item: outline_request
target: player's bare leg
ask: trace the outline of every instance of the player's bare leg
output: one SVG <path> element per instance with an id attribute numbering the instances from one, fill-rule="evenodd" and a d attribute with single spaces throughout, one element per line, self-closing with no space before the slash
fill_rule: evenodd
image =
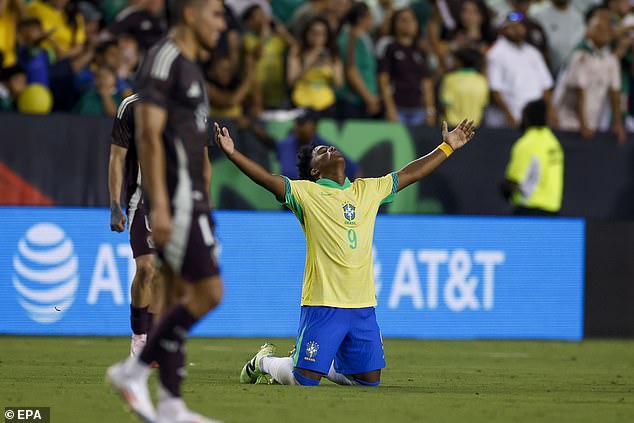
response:
<path id="1" fill-rule="evenodd" d="M 131 288 L 131 303 L 130 308 L 131 312 L 130 319 L 133 333 L 131 343 L 130 356 L 134 357 L 140 353 L 146 343 L 147 335 L 151 326 L 152 316 L 148 309 L 151 300 L 152 292 L 152 285 L 155 272 L 154 267 L 154 254 L 147 254 L 136 257 L 136 271 Z"/>

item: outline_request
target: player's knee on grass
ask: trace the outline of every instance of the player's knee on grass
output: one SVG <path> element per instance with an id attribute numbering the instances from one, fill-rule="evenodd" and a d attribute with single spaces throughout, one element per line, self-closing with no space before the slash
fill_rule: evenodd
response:
<path id="1" fill-rule="evenodd" d="M 293 372 L 295 379 L 299 384 L 299 385 L 306 386 L 318 386 L 320 383 L 320 379 L 315 379 L 305 376 L 296 369 L 294 369 Z"/>
<path id="2" fill-rule="evenodd" d="M 360 374 L 352 375 L 353 379 L 358 383 L 363 386 L 379 386 L 381 373 L 379 369 L 374 371 L 368 372 Z"/>

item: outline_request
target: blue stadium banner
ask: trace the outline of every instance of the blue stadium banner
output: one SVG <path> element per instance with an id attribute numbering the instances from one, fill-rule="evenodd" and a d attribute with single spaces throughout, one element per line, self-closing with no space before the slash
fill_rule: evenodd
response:
<path id="1" fill-rule="evenodd" d="M 373 254 L 378 303 L 377 315 L 384 336 L 445 339 L 514 338 L 580 340 L 583 332 L 584 221 L 580 219 L 404 216 L 380 215 L 377 221 Z M 74 208 L 0 208 L 0 310 L 0 334 L 80 335 L 129 335 L 129 288 L 135 269 L 127 235 L 109 232 L 109 210 Z M 257 212 L 221 211 L 215 213 L 226 296 L 219 308 L 196 327 L 195 334 L 203 336 L 294 336 L 297 329 L 305 247 L 302 231 L 293 215 L 285 212 Z"/>

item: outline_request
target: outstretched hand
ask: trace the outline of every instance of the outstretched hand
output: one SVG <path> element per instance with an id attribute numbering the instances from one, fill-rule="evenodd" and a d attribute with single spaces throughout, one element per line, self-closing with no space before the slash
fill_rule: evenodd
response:
<path id="1" fill-rule="evenodd" d="M 473 120 L 469 121 L 465 119 L 449 133 L 447 122 L 443 120 L 442 133 L 443 141 L 450 145 L 455 150 L 459 149 L 470 141 L 474 137 L 476 126 Z"/>
<path id="2" fill-rule="evenodd" d="M 234 142 L 229 133 L 228 129 L 223 126 L 222 131 L 218 123 L 214 123 L 215 137 L 216 142 L 223 151 L 227 156 L 231 156 L 235 152 L 235 147 Z"/>

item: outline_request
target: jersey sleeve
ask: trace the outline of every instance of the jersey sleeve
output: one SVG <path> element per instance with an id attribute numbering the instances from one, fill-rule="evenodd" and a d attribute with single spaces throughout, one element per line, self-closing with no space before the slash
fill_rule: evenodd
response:
<path id="1" fill-rule="evenodd" d="M 132 112 L 131 109 L 125 101 L 119 107 L 117 114 L 114 120 L 111 135 L 111 144 L 113 144 L 128 149 L 133 136 L 131 129 L 129 124 Z"/>
<path id="2" fill-rule="evenodd" d="M 302 206 L 304 202 L 305 192 L 303 185 L 303 181 L 293 181 L 288 178 L 284 176 L 283 177 L 286 183 L 286 191 L 283 205 L 290 209 L 295 215 L 302 225 L 304 225 L 304 214 Z"/>
<path id="3" fill-rule="evenodd" d="M 398 176 L 396 172 L 394 172 L 379 178 L 362 178 L 364 189 L 363 195 L 373 197 L 380 205 L 393 202 L 395 196 L 398 189 Z"/>
<path id="4" fill-rule="evenodd" d="M 169 44 L 162 45 L 162 47 L 148 55 L 141 68 L 137 82 L 137 90 L 139 94 L 140 102 L 153 104 L 164 109 L 168 109 L 168 99 L 175 79 L 176 67 L 176 61 L 178 53 L 175 47 L 171 50 Z"/>

